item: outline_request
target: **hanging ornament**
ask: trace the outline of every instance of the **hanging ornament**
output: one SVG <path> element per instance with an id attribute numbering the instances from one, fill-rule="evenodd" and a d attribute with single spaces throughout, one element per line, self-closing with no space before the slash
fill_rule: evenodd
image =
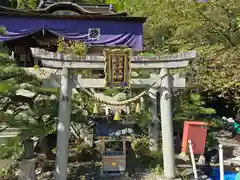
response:
<path id="1" fill-rule="evenodd" d="M 114 120 L 116 121 L 118 121 L 122 118 L 120 118 L 120 114 L 117 110 L 115 113 Z"/>
<path id="2" fill-rule="evenodd" d="M 140 103 L 137 103 L 136 106 L 135 112 L 139 114 L 141 113 L 141 108 Z"/>
<path id="3" fill-rule="evenodd" d="M 97 104 L 95 104 L 94 103 L 93 114 L 98 114 L 99 113 Z"/>
<path id="4" fill-rule="evenodd" d="M 34 70 L 39 70 L 40 66 L 39 68 L 39 65 L 36 64 L 33 66 Z"/>

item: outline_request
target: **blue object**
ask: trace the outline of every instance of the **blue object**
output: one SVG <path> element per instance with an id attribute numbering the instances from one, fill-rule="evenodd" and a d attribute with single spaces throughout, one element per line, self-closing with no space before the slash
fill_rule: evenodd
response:
<path id="1" fill-rule="evenodd" d="M 238 172 L 235 177 L 235 180 L 240 180 L 240 172 Z"/>
<path id="2" fill-rule="evenodd" d="M 121 156 L 125 154 L 121 151 L 108 151 L 103 153 L 105 157 L 106 156 Z"/>
<path id="3" fill-rule="evenodd" d="M 102 124 L 97 123 L 96 126 L 96 136 L 106 136 L 104 137 L 110 136 L 119 137 L 124 136 L 128 136 L 133 134 L 134 132 L 135 131 L 131 128 L 129 128 L 117 127 L 117 125 L 115 126 L 109 126 Z"/>
<path id="4" fill-rule="evenodd" d="M 235 180 L 236 174 L 238 173 L 231 171 L 225 171 L 224 174 L 224 180 Z M 209 178 L 212 180 L 220 180 L 220 169 L 218 168 L 213 168 L 213 174 L 214 178 Z"/>
<path id="5" fill-rule="evenodd" d="M 240 134 L 240 124 L 236 122 L 234 124 L 234 128 L 237 134 Z"/>

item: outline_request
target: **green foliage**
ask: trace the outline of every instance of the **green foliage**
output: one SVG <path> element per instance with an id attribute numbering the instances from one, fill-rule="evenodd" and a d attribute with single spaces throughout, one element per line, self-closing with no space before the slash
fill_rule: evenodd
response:
<path id="1" fill-rule="evenodd" d="M 186 93 L 182 94 L 182 95 L 174 97 L 174 106 L 173 104 L 174 112 L 174 119 L 179 121 L 180 120 L 184 121 L 187 120 L 208 120 L 207 117 L 209 115 L 215 114 L 216 113 L 214 109 L 204 107 L 205 103 L 201 98 L 202 97 L 198 94 L 194 93 Z"/>
<path id="2" fill-rule="evenodd" d="M 162 174 L 163 160 L 163 155 L 161 151 L 150 151 L 150 159 L 151 159 L 150 163 L 150 167 L 153 168 L 155 173 Z"/>
<path id="3" fill-rule="evenodd" d="M 2 65 L 0 76 L 2 80 L 0 84 L 0 101 L 1 105 L 0 112 L 7 116 L 1 121 L 9 126 L 22 129 L 21 135 L 24 139 L 25 137 L 40 136 L 44 135 L 48 132 L 48 128 L 52 128 L 54 121 L 45 124 L 42 118 L 47 116 L 46 121 L 47 122 L 57 116 L 57 101 L 55 100 L 41 99 L 41 97 L 47 94 L 42 90 L 37 88 L 42 84 L 33 76 L 28 75 L 24 70 L 19 68 L 14 65 L 9 63 L 9 65 Z M 18 94 L 18 92 L 24 90 L 24 93 L 29 92 L 31 96 Z"/>
<path id="4" fill-rule="evenodd" d="M 93 159 L 93 157 L 95 157 L 93 153 L 94 153 L 93 149 L 90 145 L 83 143 L 81 143 L 77 145 L 75 149 L 76 149 L 77 155 L 79 159 L 79 160 L 84 161 L 89 161 Z"/>
<path id="5" fill-rule="evenodd" d="M 239 83 L 238 79 L 239 69 L 239 49 L 240 37 L 239 24 L 240 4 L 240 0 L 229 0 L 221 1 L 213 0 L 206 2 L 191 1 L 191 2 L 183 0 L 176 1 L 170 0 L 156 0 L 142 1 L 138 0 L 132 1 L 124 1 L 124 10 L 135 16 L 143 16 L 147 17 L 147 22 L 144 24 L 145 50 L 152 52 L 165 53 L 173 53 L 179 51 L 185 51 L 193 49 L 197 50 L 199 57 L 191 64 L 186 73 L 191 79 L 193 83 L 198 84 L 201 89 L 205 91 L 209 91 L 227 99 L 232 99 L 236 101 L 239 97 Z"/>
<path id="6" fill-rule="evenodd" d="M 10 139 L 6 140 L 6 143 L 5 144 L 1 144 L 0 147 L 0 159 L 7 159 L 11 158 L 16 160 L 17 159 L 18 159 L 23 151 L 23 148 L 21 143 L 19 137 L 12 137 L 14 138 L 8 138 Z"/>
<path id="7" fill-rule="evenodd" d="M 38 0 L 15 0 L 17 1 L 13 0 L 12 2 L 12 6 L 15 6 L 16 3 L 18 9 L 19 8 L 30 9 L 34 9 L 38 6 L 37 5 Z"/>
<path id="8" fill-rule="evenodd" d="M 82 114 L 83 115 L 86 117 L 88 115 L 93 113 L 94 101 L 90 96 L 83 92 L 79 92 L 79 93 L 73 95 L 73 102 L 75 103 L 74 107 L 78 109 Z M 78 113 L 76 117 L 77 118 L 72 118 L 76 120 L 76 122 L 82 122 L 85 118 Z"/>
<path id="9" fill-rule="evenodd" d="M 42 82 L 35 77 L 26 73 L 25 70 L 14 65 L 14 62 L 8 59 L 6 55 L 2 55 L 0 61 L 0 113 L 1 117 L 0 122 L 4 124 L 8 127 L 21 129 L 19 137 L 21 139 L 10 139 L 6 143 L 6 145 L 1 147 L 0 151 L 3 153 L 1 153 L 4 157 L 13 156 L 18 156 L 18 151 L 20 140 L 33 137 L 33 136 L 42 137 L 56 130 L 56 123 L 58 115 L 58 101 L 59 89 L 54 89 L 42 88 L 41 86 Z M 74 95 L 72 102 L 72 116 L 71 114 L 72 121 L 80 123 L 87 123 L 86 116 L 91 111 L 93 102 L 84 93 L 82 94 Z M 91 110 L 86 112 L 85 109 L 89 109 Z M 18 93 L 23 91 L 24 89 L 24 93 Z"/>
<path id="10" fill-rule="evenodd" d="M 116 88 L 109 88 L 104 91 L 104 95 L 110 96 L 114 96 L 120 92 L 120 89 Z"/>
<path id="11" fill-rule="evenodd" d="M 15 165 L 9 165 L 11 166 L 7 166 L 1 169 L 0 172 L 0 179 L 4 178 L 2 179 L 6 180 L 16 180 L 19 178 L 15 176 L 16 170 L 17 170 L 17 166 Z"/>
<path id="12" fill-rule="evenodd" d="M 70 54 L 82 56 L 85 55 L 86 52 L 86 48 L 85 44 L 81 41 L 66 41 L 62 38 L 60 38 L 62 37 L 58 38 L 57 45 L 58 45 L 58 49 L 57 51 L 61 53 L 62 52 L 67 53 L 65 54 Z"/>
<path id="13" fill-rule="evenodd" d="M 0 26 L 0 35 L 2 35 L 6 32 L 6 28 L 2 26 Z"/>
<path id="14" fill-rule="evenodd" d="M 149 138 L 147 137 L 143 137 L 141 138 L 137 138 L 132 141 L 132 147 L 137 157 L 140 157 L 138 158 L 144 161 L 145 158 L 149 156 L 150 151 L 149 150 L 149 144 L 150 146 Z"/>
<path id="15" fill-rule="evenodd" d="M 208 133 L 207 136 L 206 145 L 206 149 L 216 148 L 218 144 L 218 140 L 215 138 L 213 133 Z"/>
<path id="16" fill-rule="evenodd" d="M 125 2 L 125 0 L 117 0 L 119 1 L 113 0 L 106 0 L 105 3 L 113 5 L 114 8 L 117 12 L 122 11 L 124 10 Z"/>
<path id="17" fill-rule="evenodd" d="M 158 165 L 156 167 L 152 169 L 152 173 L 155 175 L 162 175 L 163 174 L 163 170 L 162 166 Z"/>
<path id="18" fill-rule="evenodd" d="M 150 142 L 148 137 L 147 136 L 144 136 L 136 138 L 130 140 L 132 143 L 132 147 L 135 154 L 139 163 L 138 165 L 146 165 L 152 168 L 157 168 L 154 170 L 161 170 L 162 165 L 163 161 L 162 152 L 160 151 L 155 151 L 157 152 L 151 151 L 150 150 Z"/>

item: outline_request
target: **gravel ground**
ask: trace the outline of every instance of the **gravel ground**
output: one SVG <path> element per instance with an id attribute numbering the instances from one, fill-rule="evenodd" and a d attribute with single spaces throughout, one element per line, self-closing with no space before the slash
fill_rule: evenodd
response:
<path id="1" fill-rule="evenodd" d="M 218 138 L 219 143 L 223 145 L 224 165 L 230 165 L 239 166 L 240 164 L 240 137 L 233 138 L 231 137 L 231 133 L 226 131 L 220 131 L 220 132 L 216 134 L 217 140 Z"/>

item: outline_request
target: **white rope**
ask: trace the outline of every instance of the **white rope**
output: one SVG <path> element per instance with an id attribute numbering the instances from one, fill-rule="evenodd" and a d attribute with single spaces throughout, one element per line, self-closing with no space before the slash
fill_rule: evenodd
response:
<path id="1" fill-rule="evenodd" d="M 95 100 L 99 102 L 107 105 L 118 106 L 126 105 L 136 101 L 148 93 L 149 90 L 157 83 L 162 80 L 164 76 L 163 75 L 160 79 L 151 84 L 149 88 L 146 90 L 145 90 L 136 96 L 130 99 L 129 99 L 122 101 L 114 101 L 102 99 L 102 98 L 98 96 L 94 93 L 92 93 L 86 89 L 80 86 L 82 85 L 78 82 L 79 81 L 74 80 L 76 84 L 77 83 L 79 85 L 80 89 L 84 91 L 84 92 L 90 96 Z M 76 90 L 79 92 L 81 92 L 78 89 Z"/>
<path id="2" fill-rule="evenodd" d="M 118 101 L 106 100 L 101 97 L 99 97 L 96 93 L 88 91 L 86 88 L 82 87 L 80 83 L 76 80 L 72 78 L 72 79 L 80 88 L 83 91 L 90 96 L 96 101 L 106 105 L 119 106 L 127 105 L 131 103 L 136 101 L 148 93 L 151 88 L 157 83 L 160 82 L 161 84 L 162 79 L 167 75 L 164 75 L 160 77 L 159 80 L 158 80 L 151 84 L 149 88 L 146 90 L 145 90 L 136 96 L 132 98 L 122 101 Z M 49 77 L 54 77 L 57 82 L 58 80 L 57 78 L 52 75 L 54 75 L 56 74 L 58 70 L 53 70 L 51 74 Z M 45 70 L 39 68 L 37 71 L 41 74 L 47 75 L 45 74 L 47 74 Z M 80 90 L 78 89 L 75 90 L 79 93 L 80 93 Z"/>

